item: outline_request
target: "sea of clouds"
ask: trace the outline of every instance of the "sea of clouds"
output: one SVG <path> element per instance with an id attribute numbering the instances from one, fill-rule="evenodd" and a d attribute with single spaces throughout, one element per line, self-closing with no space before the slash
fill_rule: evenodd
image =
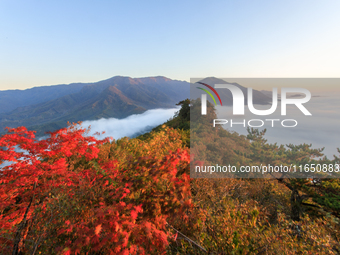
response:
<path id="1" fill-rule="evenodd" d="M 100 133 L 104 131 L 105 133 L 94 137 L 101 139 L 107 137 L 111 137 L 116 140 L 123 137 L 133 137 L 140 134 L 150 131 L 152 128 L 162 124 L 174 116 L 174 114 L 181 108 L 177 108 L 165 109 L 157 109 L 149 110 L 141 114 L 137 114 L 131 115 L 123 119 L 110 118 L 106 119 L 102 118 L 102 119 L 90 121 L 85 121 L 80 125 L 84 128 L 88 128 L 90 125 L 90 130 L 89 135 L 93 135 L 94 133 L 99 132 Z"/>

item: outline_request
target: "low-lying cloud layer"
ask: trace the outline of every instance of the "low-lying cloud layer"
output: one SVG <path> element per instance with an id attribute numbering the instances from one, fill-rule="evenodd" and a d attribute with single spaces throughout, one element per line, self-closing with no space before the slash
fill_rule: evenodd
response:
<path id="1" fill-rule="evenodd" d="M 112 137 L 117 140 L 118 139 L 126 136 L 131 137 L 139 133 L 144 133 L 142 132 L 148 131 L 152 128 L 161 124 L 165 122 L 174 116 L 175 112 L 181 108 L 172 108 L 170 109 L 159 109 L 149 110 L 141 114 L 132 115 L 126 118 L 122 119 L 111 118 L 107 119 L 101 119 L 93 121 L 86 121 L 82 122 L 81 126 L 87 129 L 90 125 L 90 130 L 89 135 L 99 132 L 105 131 L 105 133 L 94 137 L 101 139 L 108 137 Z"/>

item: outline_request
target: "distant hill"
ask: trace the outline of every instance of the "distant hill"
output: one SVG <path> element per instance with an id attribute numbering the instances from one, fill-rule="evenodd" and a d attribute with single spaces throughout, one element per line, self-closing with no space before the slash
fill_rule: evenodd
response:
<path id="1" fill-rule="evenodd" d="M 305 97 L 305 95 L 301 93 L 297 93 L 291 94 L 293 93 L 287 93 L 287 98 Z M 272 98 L 272 94 L 273 92 L 271 91 L 261 90 L 261 94 L 262 93 L 266 95 L 271 98 Z M 278 99 L 281 100 L 281 95 L 282 94 L 278 93 Z"/>
<path id="2" fill-rule="evenodd" d="M 138 78 L 134 79 L 129 77 L 116 76 L 109 79 L 94 83 L 86 84 L 80 84 L 60 85 L 36 88 L 20 91 L 21 90 L 1 91 L 0 96 L 8 101 L 13 100 L 12 104 L 0 113 L 0 131 L 7 127 L 11 127 L 26 126 L 29 130 L 38 130 L 38 135 L 42 135 L 45 131 L 52 131 L 66 126 L 68 121 L 73 122 L 113 117 L 118 118 L 123 118 L 133 114 L 141 113 L 149 109 L 174 107 L 176 103 L 189 97 L 189 83 L 182 81 L 172 80 L 161 76 L 157 77 Z M 21 103 L 13 99 L 16 97 L 23 99 Z M 14 107 L 16 102 L 17 108 Z"/>
<path id="3" fill-rule="evenodd" d="M 244 95 L 245 105 L 247 105 L 247 88 L 237 83 L 231 83 L 224 80 L 213 77 L 209 77 L 204 79 L 200 80 L 200 82 L 207 84 L 213 87 L 214 87 L 215 84 L 231 84 L 241 89 Z M 256 104 L 266 105 L 267 104 L 271 104 L 272 100 L 270 95 L 262 93 L 262 91 L 254 90 L 253 88 L 253 103 Z M 233 98 L 231 92 L 227 89 L 216 89 L 221 98 L 223 105 L 233 105 Z M 196 90 L 192 90 L 191 99 L 193 99 L 200 98 L 202 93 L 203 92 L 198 89 Z M 212 99 L 208 96 L 206 99 L 212 103 L 214 103 Z M 197 87 L 204 87 L 204 86 L 197 83 Z"/>

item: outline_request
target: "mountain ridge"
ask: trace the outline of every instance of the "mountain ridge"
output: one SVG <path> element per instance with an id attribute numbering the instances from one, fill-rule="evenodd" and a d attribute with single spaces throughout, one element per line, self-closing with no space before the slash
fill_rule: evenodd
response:
<path id="1" fill-rule="evenodd" d="M 115 76 L 108 79 L 93 83 L 85 83 L 71 89 L 59 85 L 51 86 L 51 91 L 56 91 L 56 88 L 66 89 L 66 91 L 60 91 L 55 95 L 50 96 L 51 100 L 39 100 L 37 104 L 20 105 L 12 111 L 0 113 L 0 129 L 3 130 L 5 126 L 12 127 L 25 126 L 31 130 L 37 130 L 39 135 L 47 131 L 52 131 L 66 126 L 68 122 L 75 122 L 89 120 L 95 120 L 101 118 L 123 118 L 133 114 L 138 114 L 150 109 L 161 108 L 170 108 L 180 101 L 189 97 L 189 82 L 172 80 L 163 76 L 137 78 L 133 78 L 124 76 Z M 44 93 L 46 94 L 45 88 Z"/>

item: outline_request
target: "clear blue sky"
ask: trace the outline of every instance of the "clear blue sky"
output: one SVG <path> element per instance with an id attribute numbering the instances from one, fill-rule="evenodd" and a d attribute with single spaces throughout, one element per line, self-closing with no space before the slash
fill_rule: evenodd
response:
<path id="1" fill-rule="evenodd" d="M 11 89 L 22 89 L 36 86 L 62 84 L 77 82 L 93 82 L 119 75 L 134 77 L 141 77 L 162 75 L 170 78 L 189 81 L 191 77 L 340 77 L 340 1 L 289 0 L 205 1 L 109 1 L 17 0 L 0 0 L 0 90 Z"/>

